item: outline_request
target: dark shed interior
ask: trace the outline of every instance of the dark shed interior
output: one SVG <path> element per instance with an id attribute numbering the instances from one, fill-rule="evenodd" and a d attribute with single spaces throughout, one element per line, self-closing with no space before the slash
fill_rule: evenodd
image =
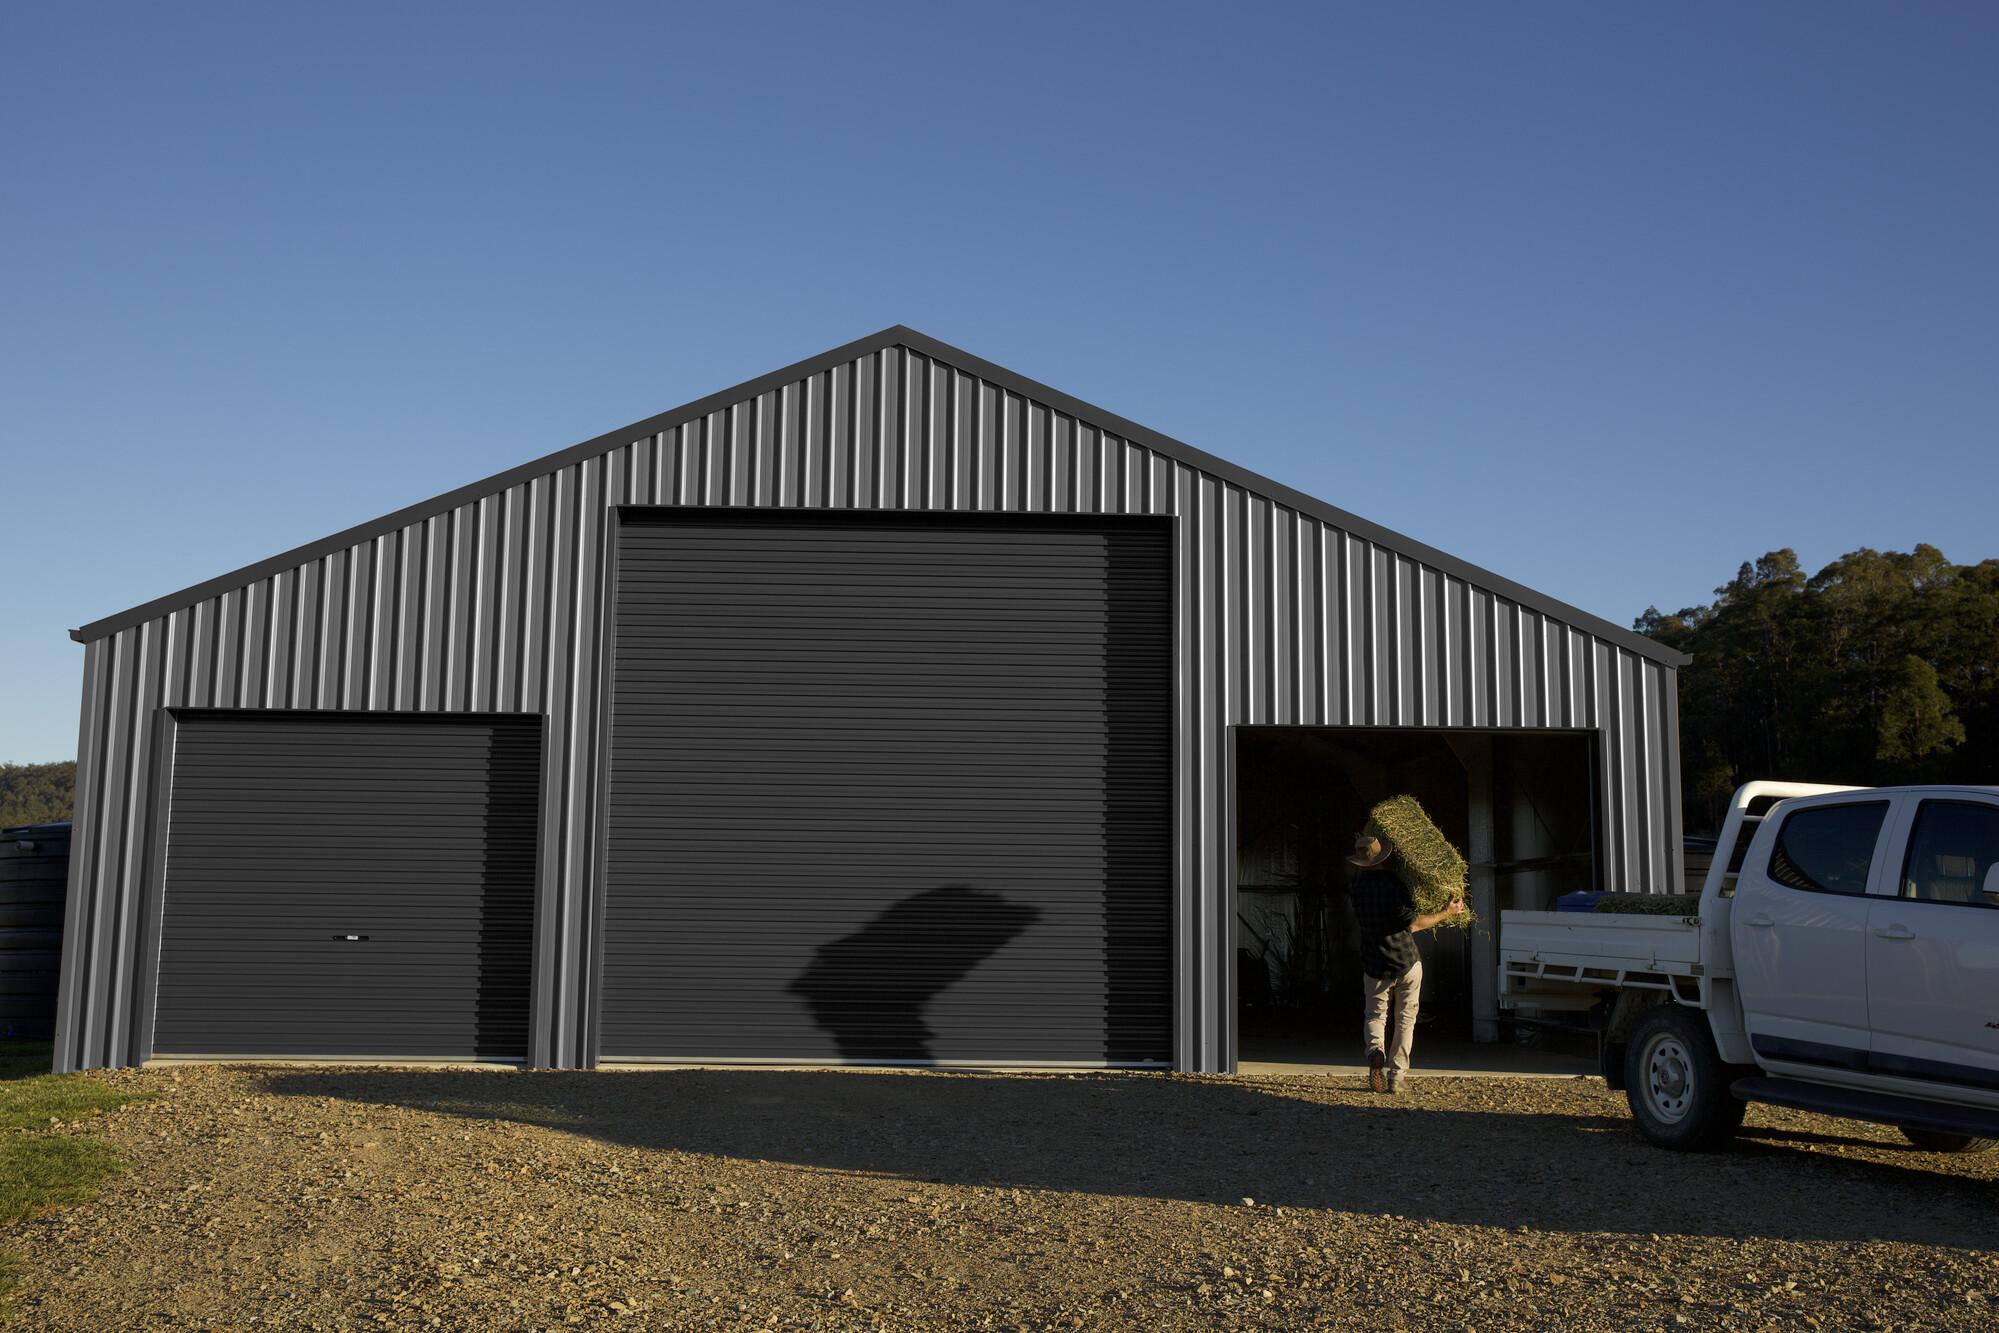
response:
<path id="1" fill-rule="evenodd" d="M 1418 937 L 1425 973 L 1417 1062 L 1425 1039 L 1493 1040 L 1501 1035 L 1496 1004 L 1496 914 L 1500 908 L 1547 908 L 1561 894 L 1599 884 L 1595 736 L 1583 731 L 1510 732 L 1400 728 L 1242 727 L 1235 731 L 1237 1001 L 1242 1060 L 1310 1063 L 1351 1061 L 1360 1046 L 1360 970 L 1345 858 L 1373 803 L 1399 793 L 1413 794 L 1470 864 L 1470 902 L 1481 918 L 1468 929 L 1436 930 Z"/>

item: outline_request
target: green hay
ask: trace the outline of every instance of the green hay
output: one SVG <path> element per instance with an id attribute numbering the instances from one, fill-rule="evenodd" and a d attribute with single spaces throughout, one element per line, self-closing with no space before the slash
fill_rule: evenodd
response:
<path id="1" fill-rule="evenodd" d="M 1454 899 L 1467 898 L 1468 868 L 1464 858 L 1440 832 L 1414 797 L 1403 793 L 1380 802 L 1371 809 L 1366 831 L 1393 847 L 1388 867 L 1410 889 L 1419 913 L 1426 914 L 1443 909 Z M 1469 926 L 1475 918 L 1469 908 L 1440 924 L 1453 927 Z"/>
<path id="2" fill-rule="evenodd" d="M 1701 893 L 1665 894 L 1615 893 L 1605 895 L 1597 900 L 1592 910 L 1597 913 L 1678 916 L 1693 916 L 1698 915 Z"/>

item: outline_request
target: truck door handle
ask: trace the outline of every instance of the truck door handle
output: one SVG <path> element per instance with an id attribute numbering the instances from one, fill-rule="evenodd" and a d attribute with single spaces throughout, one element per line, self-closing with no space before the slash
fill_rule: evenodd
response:
<path id="1" fill-rule="evenodd" d="M 1744 924 L 1752 927 L 1765 928 L 1774 926 L 1775 922 L 1768 914 L 1759 913 L 1744 919 Z"/>
<path id="2" fill-rule="evenodd" d="M 1877 937 L 1885 940 L 1902 941 L 1907 941 L 1915 938 L 1914 934 L 1905 927 L 1898 924 L 1888 927 L 1875 929 L 1872 933 Z"/>

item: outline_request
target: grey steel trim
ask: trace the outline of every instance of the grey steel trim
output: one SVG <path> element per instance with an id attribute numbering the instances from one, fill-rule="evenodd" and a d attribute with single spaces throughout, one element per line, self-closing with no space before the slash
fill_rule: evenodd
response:
<path id="1" fill-rule="evenodd" d="M 552 968 L 548 950 L 542 946 L 541 933 L 545 902 L 552 902 L 559 894 L 559 880 L 548 873 L 548 848 L 537 847 L 531 916 L 536 934 L 530 942 L 527 1068 L 547 1068 L 555 1065 L 552 1018 L 556 1005 L 557 971 Z M 539 733 L 538 787 L 536 808 L 539 827 L 545 831 L 555 793 L 552 783 L 550 757 L 552 744 L 550 720 L 545 713 L 533 714 Z"/>
<path id="2" fill-rule="evenodd" d="M 172 791 L 174 757 L 178 747 L 179 726 L 178 709 L 162 708 L 157 712 L 155 761 L 149 778 L 155 798 L 148 804 L 148 859 L 141 880 L 138 909 L 141 922 L 133 1033 L 128 1059 L 140 1064 L 153 1054 L 162 935 L 166 859 L 169 829 L 166 794 Z"/>
<path id="3" fill-rule="evenodd" d="M 85 980 L 97 970 L 89 952 L 82 944 L 88 921 L 101 895 L 87 879 L 94 859 L 87 854 L 89 838 L 99 836 L 103 820 L 90 818 L 96 805 L 101 765 L 97 761 L 95 734 L 105 725 L 107 714 L 98 696 L 105 645 L 96 642 L 86 646 L 81 698 L 73 806 L 72 844 L 65 908 L 63 962 L 59 975 L 52 1069 L 60 1074 L 86 1067 L 80 1020 L 92 1009 L 84 992 Z"/>
<path id="4" fill-rule="evenodd" d="M 1185 849 L 1194 831 L 1186 797 L 1191 772 L 1185 756 L 1190 644 L 1185 615 L 1185 562 L 1189 553 L 1188 526 L 1178 514 L 1168 514 L 1169 538 L 1172 673 L 1171 712 L 1173 731 L 1170 748 L 1172 774 L 1170 830 L 1173 883 L 1171 897 L 1172 940 L 1168 943 L 1172 958 L 1170 997 L 1174 1067 L 1187 1070 L 1200 1067 L 1195 1061 L 1195 1041 L 1202 1024 L 1200 987 L 1192 983 L 1184 952 L 1189 935 L 1199 928 L 1199 893 L 1192 886 L 1194 866 Z"/>
<path id="5" fill-rule="evenodd" d="M 1604 764 L 1608 741 L 1600 734 L 1597 741 L 1590 749 L 1591 762 L 1590 781 L 1591 800 L 1590 827 L 1592 879 L 1595 884 L 1607 883 L 1607 840 L 1605 835 L 1603 785 L 1605 779 Z M 1684 881 L 1673 881 L 1676 887 L 1671 891 L 1678 892 Z M 1673 749 L 1677 753 L 1677 730 Z"/>
<path id="6" fill-rule="evenodd" d="M 584 1030 L 576 1047 L 582 1068 L 597 1068 L 601 1057 L 602 1006 L 606 912 L 608 895 L 609 777 L 615 721 L 615 684 L 618 624 L 617 607 L 620 544 L 627 514 L 656 507 L 634 504 L 610 505 L 604 526 L 602 572 L 599 580 L 600 628 L 597 755 L 594 777 L 594 826 L 595 848 L 587 881 L 592 900 L 588 910 L 588 931 L 583 945 L 587 954 L 583 969 L 588 989 L 580 1008 Z"/>
<path id="7" fill-rule="evenodd" d="M 979 378 L 1045 404 L 1192 467 L 1308 514 L 1368 541 L 1495 592 L 1659 662 L 1679 667 L 1692 659 L 1653 640 L 1180 441 L 905 326 L 896 325 L 869 336 L 408 507 L 72 630 L 71 638 L 85 643 L 346 548 L 630 442 L 695 420 L 712 412 L 883 348 L 900 346 L 951 364 Z"/>
<path id="8" fill-rule="evenodd" d="M 1665 761 L 1663 784 L 1667 808 L 1667 830 L 1683 829 L 1681 773 L 1682 758 L 1678 741 L 1680 734 L 1677 677 L 1677 671 L 1666 675 L 1662 684 L 1663 726 L 1666 734 L 1662 745 Z M 1668 836 L 1669 883 L 1683 888 L 1685 883 L 1685 838 L 1678 836 Z"/>
<path id="9" fill-rule="evenodd" d="M 1221 987 L 1227 1006 L 1220 1056 L 1221 1067 L 1233 1073 L 1240 1063 L 1240 1006 L 1238 952 L 1240 947 L 1238 803 L 1236 799 L 1239 724 L 1227 727 L 1226 756 L 1221 803 L 1223 807 L 1225 874 L 1224 882 L 1226 931 L 1226 969 Z"/>
<path id="10" fill-rule="evenodd" d="M 162 710 L 181 717 L 199 718 L 234 714 L 259 720 L 293 717 L 317 722 L 347 714 L 387 722 L 403 719 L 428 719 L 467 722 L 490 720 L 516 723 L 525 718 L 539 722 L 539 715 L 532 712 L 493 709 L 475 710 L 286 708 L 184 705 L 163 705 Z"/>
<path id="11" fill-rule="evenodd" d="M 320 1054 L 283 1054 L 273 1055 L 216 1052 L 212 1053 L 191 1053 L 149 1057 L 138 1064 L 143 1068 L 162 1068 L 220 1062 L 266 1066 L 401 1066 L 454 1069 L 523 1069 L 533 1067 L 524 1059 L 500 1057 L 471 1058 L 448 1054 L 424 1055 L 368 1055 L 332 1056 Z"/>

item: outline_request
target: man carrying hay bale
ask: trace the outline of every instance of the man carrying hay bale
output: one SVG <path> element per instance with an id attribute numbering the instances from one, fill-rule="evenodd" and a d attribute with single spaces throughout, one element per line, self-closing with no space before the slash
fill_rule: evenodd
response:
<path id="1" fill-rule="evenodd" d="M 1378 1093 L 1400 1093 L 1410 1062 L 1423 970 L 1413 936 L 1465 914 L 1461 888 L 1434 912 L 1419 912 L 1414 887 L 1386 868 L 1399 849 L 1384 833 L 1381 819 L 1375 818 L 1357 835 L 1348 862 L 1360 869 L 1351 886 L 1351 898 L 1359 930 L 1370 1089 Z M 1397 859 L 1399 869 L 1409 858 Z"/>

